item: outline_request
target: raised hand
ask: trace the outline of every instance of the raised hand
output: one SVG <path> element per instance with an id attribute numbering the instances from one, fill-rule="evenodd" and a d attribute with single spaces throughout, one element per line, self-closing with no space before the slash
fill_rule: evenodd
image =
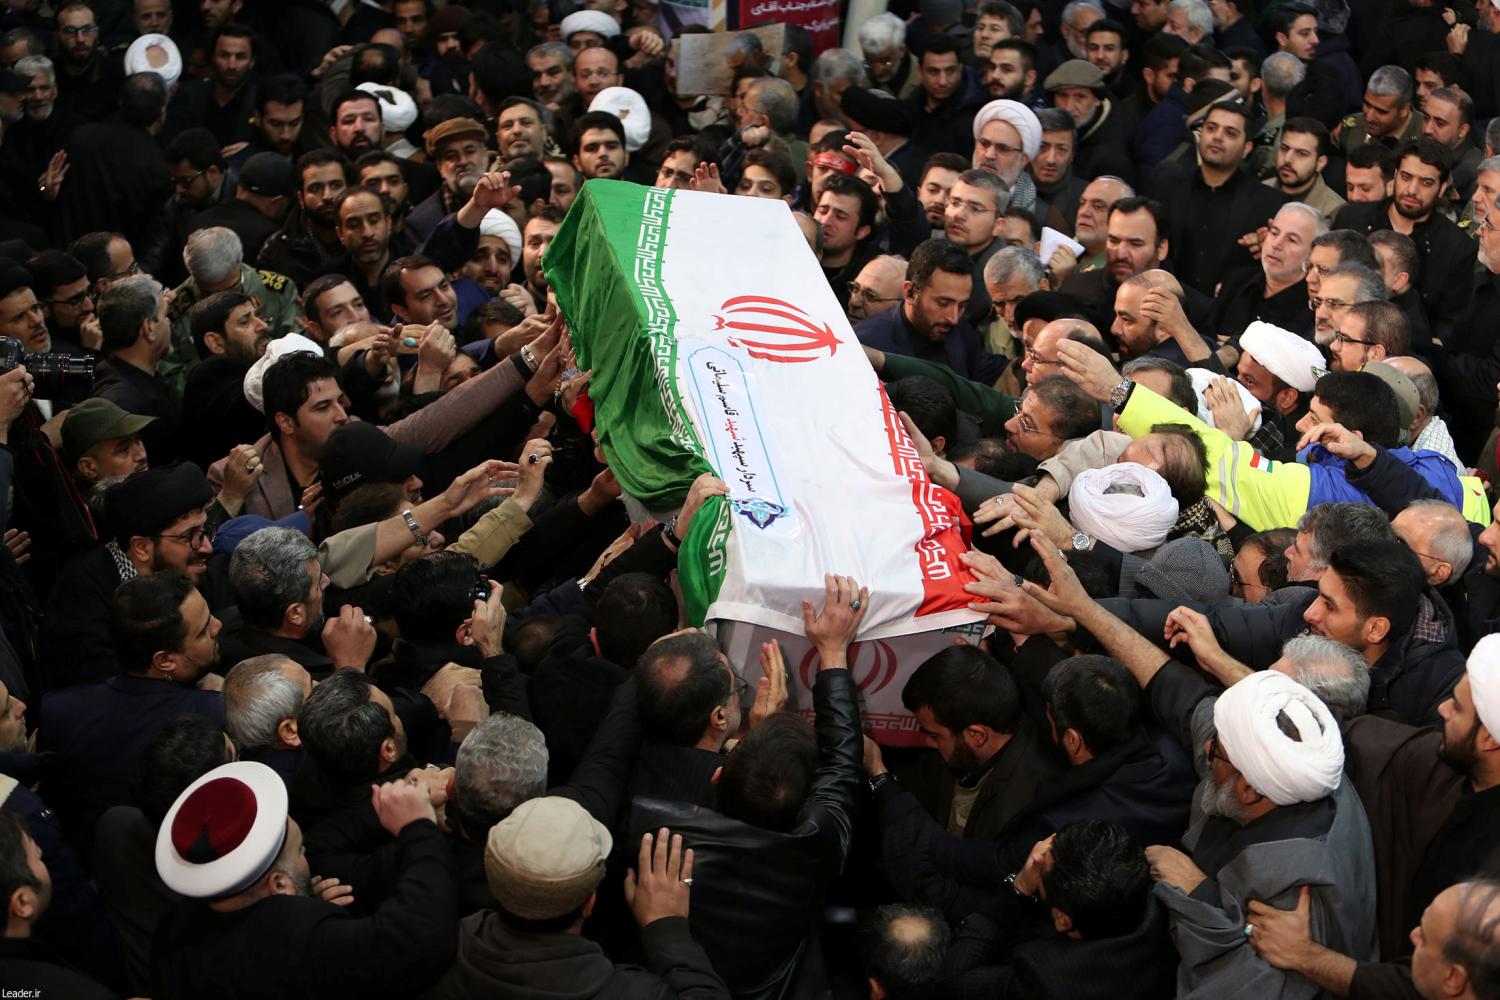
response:
<path id="1" fill-rule="evenodd" d="M 811 601 L 803 600 L 804 632 L 820 655 L 820 670 L 846 667 L 845 655 L 868 609 L 869 593 L 868 588 L 862 588 L 853 578 L 828 574 L 825 578 L 825 599 L 823 608 L 815 614 Z"/>

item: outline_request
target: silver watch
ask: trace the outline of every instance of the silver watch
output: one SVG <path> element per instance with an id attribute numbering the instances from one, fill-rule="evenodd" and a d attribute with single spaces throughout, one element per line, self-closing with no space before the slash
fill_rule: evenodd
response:
<path id="1" fill-rule="evenodd" d="M 1086 552 L 1091 550 L 1095 543 L 1095 539 L 1090 535 L 1084 532 L 1075 532 L 1071 539 L 1071 549 L 1076 552 Z"/>

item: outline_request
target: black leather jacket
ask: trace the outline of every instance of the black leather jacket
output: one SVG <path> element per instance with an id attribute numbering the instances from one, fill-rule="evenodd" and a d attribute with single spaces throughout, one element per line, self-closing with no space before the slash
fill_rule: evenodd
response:
<path id="1" fill-rule="evenodd" d="M 788 833 L 764 830 L 700 807 L 643 798 L 633 802 L 627 843 L 638 843 L 643 832 L 667 826 L 695 853 L 691 911 L 692 932 L 737 1000 L 788 1000 L 826 993 L 827 984 L 817 934 L 824 890 L 842 868 L 848 855 L 861 770 L 861 732 L 856 689 L 846 669 L 820 671 L 812 688 L 819 766 L 796 825 Z"/>

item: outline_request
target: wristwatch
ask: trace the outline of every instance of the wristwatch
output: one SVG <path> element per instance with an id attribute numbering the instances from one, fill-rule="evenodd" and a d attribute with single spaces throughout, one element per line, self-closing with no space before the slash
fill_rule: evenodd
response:
<path id="1" fill-rule="evenodd" d="M 1129 379 L 1123 379 L 1110 390 L 1109 403 L 1117 412 L 1123 409 L 1132 391 L 1134 383 Z"/>
<path id="2" fill-rule="evenodd" d="M 670 521 L 663 527 L 663 535 L 666 542 L 674 549 L 680 549 L 682 541 L 676 532 L 676 529 L 680 515 L 674 515 Z"/>
<path id="3" fill-rule="evenodd" d="M 885 785 L 895 780 L 894 774 L 889 771 L 884 771 L 867 779 L 868 787 L 872 793 L 876 793 Z"/>
<path id="4" fill-rule="evenodd" d="M 428 545 L 428 535 L 421 528 L 414 515 L 410 509 L 404 509 L 401 514 L 408 529 L 418 544 L 425 546 Z"/>
<path id="5" fill-rule="evenodd" d="M 1095 543 L 1095 539 L 1090 535 L 1084 532 L 1075 532 L 1072 537 L 1070 543 L 1071 550 L 1077 552 L 1087 552 L 1091 550 Z"/>

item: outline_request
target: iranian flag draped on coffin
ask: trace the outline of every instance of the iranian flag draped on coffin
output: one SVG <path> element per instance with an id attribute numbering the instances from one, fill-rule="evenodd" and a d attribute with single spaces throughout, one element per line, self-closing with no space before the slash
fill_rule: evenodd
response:
<path id="1" fill-rule="evenodd" d="M 956 497 L 930 481 L 785 202 L 656 188 L 595 179 L 586 183 L 544 257 L 544 270 L 569 324 L 580 367 L 592 371 L 590 386 L 602 448 L 623 488 L 653 512 L 665 515 L 680 506 L 695 477 L 711 471 L 729 486 L 728 498 L 712 498 L 694 519 L 678 558 L 681 588 L 689 620 L 717 628 L 732 661 L 750 683 L 759 677 L 758 642 L 773 637 L 782 641 L 795 707 L 808 711 L 815 658 L 802 635 L 801 600 L 821 604 L 824 573 L 849 574 L 871 589 L 870 604 L 852 661 L 870 722 L 895 742 L 920 739 L 898 696 L 905 679 L 922 660 L 958 635 L 977 639 L 984 619 L 969 609 L 961 561 L 969 530 Z"/>

